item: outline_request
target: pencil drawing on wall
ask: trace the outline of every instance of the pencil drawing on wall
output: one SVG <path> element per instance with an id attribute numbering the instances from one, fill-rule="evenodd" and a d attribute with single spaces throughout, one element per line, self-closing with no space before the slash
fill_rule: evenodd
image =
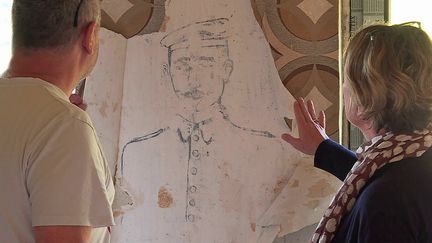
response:
<path id="1" fill-rule="evenodd" d="M 183 106 L 182 113 L 175 114 L 174 118 L 177 122 L 173 125 L 161 128 L 156 131 L 132 139 L 123 146 L 122 151 L 120 169 L 122 178 L 127 178 L 124 168 L 128 166 L 127 155 L 129 146 L 144 146 L 148 142 L 152 142 L 165 133 L 172 132 L 176 141 L 185 145 L 187 156 L 184 189 L 186 193 L 184 220 L 192 222 L 196 220 L 192 208 L 198 204 L 193 194 L 202 189 L 193 183 L 192 177 L 196 177 L 198 173 L 197 163 L 204 157 L 211 157 L 208 151 L 204 154 L 196 148 L 210 146 L 215 142 L 207 128 L 209 124 L 221 122 L 254 136 L 261 136 L 271 139 L 276 137 L 272 132 L 244 127 L 233 122 L 222 103 L 224 90 L 229 87 L 229 80 L 235 64 L 229 57 L 229 48 L 225 26 L 230 21 L 225 18 L 218 18 L 191 24 L 183 27 L 165 36 L 161 41 L 161 45 L 167 49 L 168 62 L 163 69 L 169 77 L 173 90 L 178 100 Z"/>
<path id="2" fill-rule="evenodd" d="M 283 117 L 294 118 L 292 107 L 294 99 L 282 83 L 267 39 L 254 17 L 249 0 L 233 1 L 188 0 L 188 5 L 182 1 L 144 0 L 103 0 L 104 11 L 112 21 L 111 30 L 123 36 L 105 32 L 101 53 L 110 55 L 102 61 L 107 67 L 98 69 L 92 75 L 95 90 L 86 93 L 109 104 L 110 95 L 103 97 L 98 86 L 104 80 L 122 79 L 115 92 L 117 98 L 112 107 L 119 107 L 116 123 L 105 111 L 95 123 L 102 122 L 116 131 L 106 133 L 101 141 L 111 145 L 112 168 L 115 175 L 116 198 L 113 206 L 116 216 L 116 225 L 113 229 L 112 242 L 196 243 L 207 242 L 271 242 L 279 232 L 293 232 L 315 222 L 321 217 L 320 209 L 327 206 L 334 183 L 312 168 L 313 164 L 280 139 L 280 135 L 288 129 Z M 132 38 L 126 37 L 117 27 L 134 27 Z M 156 25 L 146 25 L 142 31 L 136 32 L 149 17 Z M 164 14 L 157 17 L 157 7 L 164 2 Z M 145 11 L 153 9 L 141 18 L 134 11 Z M 114 69 L 113 58 L 118 65 Z M 297 124 L 292 124 L 293 132 Z"/>

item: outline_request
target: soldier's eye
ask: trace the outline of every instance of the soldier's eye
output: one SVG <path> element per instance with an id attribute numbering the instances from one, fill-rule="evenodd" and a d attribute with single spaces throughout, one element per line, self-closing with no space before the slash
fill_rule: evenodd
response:
<path id="1" fill-rule="evenodd" d="M 214 66 L 214 62 L 202 60 L 200 62 L 199 60 L 199 65 L 202 67 L 212 67 Z"/>
<path id="2" fill-rule="evenodd" d="M 175 68 L 177 71 L 191 71 L 192 69 L 193 68 L 189 65 L 185 64 L 180 64 L 182 65 L 176 65 Z"/>

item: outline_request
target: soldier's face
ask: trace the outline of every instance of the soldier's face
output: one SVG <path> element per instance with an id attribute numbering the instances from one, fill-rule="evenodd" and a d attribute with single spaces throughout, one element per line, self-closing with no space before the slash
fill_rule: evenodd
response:
<path id="1" fill-rule="evenodd" d="M 232 70 L 232 61 L 228 59 L 225 47 L 200 47 L 195 49 L 178 49 L 173 51 L 171 56 L 170 73 L 173 84 L 174 90 L 179 98 L 188 100 L 194 104 L 198 104 L 201 106 L 205 106 L 210 105 L 218 101 L 223 91 L 225 82 L 227 82 Z"/>

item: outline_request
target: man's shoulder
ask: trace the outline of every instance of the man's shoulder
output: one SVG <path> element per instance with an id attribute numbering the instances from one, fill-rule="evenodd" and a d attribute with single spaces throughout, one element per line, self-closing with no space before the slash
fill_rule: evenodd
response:
<path id="1" fill-rule="evenodd" d="M 72 119 L 78 122 L 78 123 L 82 123 L 87 125 L 93 129 L 93 125 L 91 119 L 87 113 L 80 108 L 75 105 L 70 103 L 70 102 L 54 97 L 52 97 L 52 105 L 53 111 L 56 111 L 53 115 L 57 117 L 60 120 L 68 120 Z"/>
<path id="2" fill-rule="evenodd" d="M 37 113 L 36 115 L 42 119 L 53 120 L 74 119 L 92 126 L 91 120 L 87 113 L 71 103 L 66 94 L 57 87 L 43 80 L 34 78 L 16 78 L 3 82 L 4 86 L 9 86 L 10 91 L 21 95 L 15 95 L 18 103 L 22 99 L 26 99 L 27 101 Z"/>

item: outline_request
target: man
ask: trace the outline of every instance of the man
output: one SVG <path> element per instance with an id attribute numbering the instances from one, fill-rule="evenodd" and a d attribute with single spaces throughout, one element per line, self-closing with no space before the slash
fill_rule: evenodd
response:
<path id="1" fill-rule="evenodd" d="M 13 4 L 13 53 L 8 69 L 0 80 L 0 190 L 2 194 L 0 201 L 0 242 L 109 242 L 109 226 L 114 225 L 111 207 L 114 194 L 113 185 L 108 168 L 92 123 L 88 115 L 78 107 L 70 103 L 68 98 L 77 84 L 90 73 L 96 61 L 99 47 L 98 36 L 100 17 L 100 0 L 15 0 Z"/>
<path id="2" fill-rule="evenodd" d="M 128 139 L 123 146 L 116 185 L 124 187 L 117 190 L 123 197 L 118 200 L 125 204 L 133 204 L 131 212 L 125 212 L 120 225 L 116 226 L 115 234 L 121 239 L 127 239 L 132 242 L 140 242 L 144 239 L 154 242 L 255 242 L 261 230 L 255 224 L 257 219 L 269 205 L 274 194 L 265 188 L 273 188 L 276 180 L 273 175 L 279 178 L 287 174 L 283 168 L 287 168 L 284 149 L 277 138 L 270 132 L 259 129 L 252 129 L 232 120 L 228 110 L 223 105 L 223 93 L 227 90 L 234 65 L 230 58 L 227 32 L 229 19 L 219 18 L 190 24 L 170 33 L 162 39 L 161 44 L 168 52 L 168 62 L 165 70 L 171 83 L 170 92 L 174 91 L 179 106 L 175 113 L 163 120 L 163 111 L 154 118 L 162 120 L 160 126 L 151 133 L 138 133 L 134 139 Z M 136 120 L 131 123 L 124 122 L 124 126 L 136 126 Z M 137 102 L 140 97 L 127 97 Z M 132 196 L 133 201 L 127 199 L 128 194 Z M 153 113 L 145 111 L 149 116 Z"/>

